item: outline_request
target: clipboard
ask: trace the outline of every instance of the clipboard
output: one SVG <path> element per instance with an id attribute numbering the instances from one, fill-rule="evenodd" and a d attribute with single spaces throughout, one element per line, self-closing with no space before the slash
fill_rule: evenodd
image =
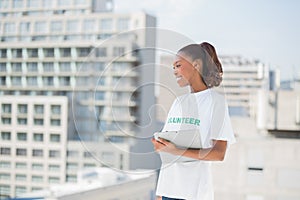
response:
<path id="1" fill-rule="evenodd" d="M 173 143 L 179 148 L 186 149 L 191 148 L 195 148 L 197 149 L 202 148 L 202 144 L 200 132 L 198 129 L 194 129 L 190 130 L 184 130 L 174 131 L 158 132 L 154 133 L 154 138 L 159 141 L 159 137 L 169 141 Z M 176 162 L 192 162 L 199 161 L 199 160 L 179 155 L 175 155 L 164 152 L 160 152 L 160 157 L 163 164 L 170 164 Z"/>

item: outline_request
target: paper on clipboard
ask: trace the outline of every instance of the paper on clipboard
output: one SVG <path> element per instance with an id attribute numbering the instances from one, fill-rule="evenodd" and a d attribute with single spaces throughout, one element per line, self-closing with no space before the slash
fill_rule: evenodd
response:
<path id="1" fill-rule="evenodd" d="M 159 138 L 162 138 L 169 141 L 173 143 L 177 146 L 183 148 L 202 148 L 201 138 L 200 133 L 198 129 L 194 129 L 190 130 L 184 130 L 174 131 L 158 132 L 154 133 L 154 138 L 157 140 L 159 140 Z"/>
<path id="2" fill-rule="evenodd" d="M 186 149 L 191 148 L 202 148 L 201 138 L 199 130 L 195 129 L 191 130 L 184 130 L 176 131 L 158 132 L 154 133 L 154 138 L 158 141 L 160 137 L 171 142 L 175 144 L 177 147 Z M 192 162 L 197 161 L 199 160 L 179 155 L 174 155 L 169 153 L 163 152 L 159 152 L 161 160 L 163 164 L 178 162 Z"/>

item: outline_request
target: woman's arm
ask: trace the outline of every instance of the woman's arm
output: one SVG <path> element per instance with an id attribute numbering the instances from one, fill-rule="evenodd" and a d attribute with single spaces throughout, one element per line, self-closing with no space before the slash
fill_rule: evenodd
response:
<path id="1" fill-rule="evenodd" d="M 182 149 L 178 148 L 172 143 L 160 138 L 160 142 L 152 138 L 152 142 L 156 151 L 160 151 L 170 153 L 175 155 L 179 155 L 192 158 L 194 159 L 212 161 L 220 161 L 224 160 L 225 155 L 227 146 L 227 141 L 217 140 L 213 140 L 213 147 L 204 149 Z"/>

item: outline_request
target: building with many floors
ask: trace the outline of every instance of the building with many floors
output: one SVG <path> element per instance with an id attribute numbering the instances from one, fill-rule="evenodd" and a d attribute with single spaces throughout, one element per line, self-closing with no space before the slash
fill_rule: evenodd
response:
<path id="1" fill-rule="evenodd" d="M 155 125 L 149 118 L 155 118 L 155 113 L 144 115 L 155 102 L 154 87 L 142 85 L 154 81 L 154 65 L 155 29 L 156 21 L 155 17 L 142 12 L 123 14 L 113 12 L 113 2 L 109 0 L 24 0 L 5 0 L 0 2 L 0 116 L 1 147 L 0 174 L 0 195 L 13 197 L 18 194 L 42 189 L 54 183 L 73 182 L 77 180 L 76 170 L 98 166 L 106 166 L 125 170 L 141 168 L 153 168 L 158 164 L 157 156 L 153 153 L 149 137 L 155 130 Z"/>

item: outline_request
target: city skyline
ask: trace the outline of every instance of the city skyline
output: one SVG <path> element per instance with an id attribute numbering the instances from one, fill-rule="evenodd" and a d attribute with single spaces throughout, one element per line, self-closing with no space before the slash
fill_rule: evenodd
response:
<path id="1" fill-rule="evenodd" d="M 274 69 L 278 67 L 281 71 L 281 79 L 284 80 L 293 78 L 295 72 L 299 71 L 300 59 L 297 55 L 300 50 L 300 40 L 298 36 L 300 34 L 299 21 L 295 20 L 300 17 L 297 11 L 300 5 L 300 2 L 292 0 L 288 1 L 245 1 L 241 2 L 236 0 L 222 1 L 208 1 L 204 0 L 198 1 L 194 1 L 188 0 L 175 2 L 170 0 L 156 1 L 158 0 L 138 2 L 134 0 L 123 1 L 115 0 L 115 12 L 128 12 L 142 10 L 158 18 L 158 27 L 171 30 L 182 34 L 196 42 L 207 41 L 214 43 L 220 55 L 239 55 L 253 59 L 257 59 Z M 198 23 L 194 25 L 194 20 Z"/>

